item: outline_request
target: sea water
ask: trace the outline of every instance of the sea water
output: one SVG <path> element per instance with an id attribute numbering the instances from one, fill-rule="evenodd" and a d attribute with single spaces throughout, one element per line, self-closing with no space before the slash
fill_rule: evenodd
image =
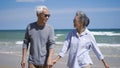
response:
<path id="1" fill-rule="evenodd" d="M 25 30 L 0 30 L 0 53 L 4 53 L 17 55 L 21 55 L 22 51 L 22 45 L 25 33 Z M 98 45 L 98 46 L 103 47 L 115 47 L 120 46 L 120 29 L 90 29 L 90 30 L 93 34 L 95 37 L 96 41 Z M 63 43 L 65 38 L 66 38 L 67 34 L 73 29 L 55 29 L 55 34 L 56 46 L 57 46 L 59 47 L 54 49 L 60 49 L 59 46 L 62 46 Z"/>

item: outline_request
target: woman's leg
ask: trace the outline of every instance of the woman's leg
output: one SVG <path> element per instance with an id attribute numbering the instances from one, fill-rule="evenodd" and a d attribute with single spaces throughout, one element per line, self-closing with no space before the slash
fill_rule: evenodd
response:
<path id="1" fill-rule="evenodd" d="M 91 68 L 91 65 L 89 64 L 83 67 L 81 68 Z"/>

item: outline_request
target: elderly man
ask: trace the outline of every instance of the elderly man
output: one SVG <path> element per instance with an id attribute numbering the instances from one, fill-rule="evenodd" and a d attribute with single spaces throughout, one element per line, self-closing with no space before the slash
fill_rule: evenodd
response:
<path id="1" fill-rule="evenodd" d="M 25 68 L 26 54 L 27 54 L 28 46 L 30 47 L 28 61 L 28 68 L 50 68 L 52 65 L 52 60 L 53 50 L 54 52 L 53 47 L 55 43 L 54 34 L 54 30 L 52 26 L 51 28 L 51 26 L 47 24 L 47 20 L 49 19 L 50 15 L 48 8 L 45 6 L 38 6 L 36 9 L 37 21 L 29 24 L 26 29 L 25 37 L 23 42 L 22 55 L 22 59 L 21 64 L 22 68 Z"/>

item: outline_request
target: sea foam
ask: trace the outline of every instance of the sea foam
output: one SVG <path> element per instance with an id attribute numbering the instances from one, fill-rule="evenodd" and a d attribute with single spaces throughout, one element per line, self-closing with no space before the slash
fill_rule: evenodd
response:
<path id="1" fill-rule="evenodd" d="M 92 35 L 100 35 L 113 36 L 120 36 L 120 33 L 110 32 L 101 32 L 103 31 L 99 32 L 93 32 L 95 31 L 91 32 L 94 34 Z"/>

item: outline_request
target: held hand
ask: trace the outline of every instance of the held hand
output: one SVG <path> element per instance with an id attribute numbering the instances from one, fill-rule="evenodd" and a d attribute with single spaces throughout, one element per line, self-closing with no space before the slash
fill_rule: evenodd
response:
<path id="1" fill-rule="evenodd" d="M 59 55 L 53 60 L 53 64 L 55 64 L 59 61 L 61 57 Z"/>
<path id="2" fill-rule="evenodd" d="M 57 61 L 55 60 L 53 60 L 53 65 L 56 64 Z"/>
<path id="3" fill-rule="evenodd" d="M 53 64 L 51 58 L 48 58 L 47 64 L 47 68 L 52 68 Z"/>

